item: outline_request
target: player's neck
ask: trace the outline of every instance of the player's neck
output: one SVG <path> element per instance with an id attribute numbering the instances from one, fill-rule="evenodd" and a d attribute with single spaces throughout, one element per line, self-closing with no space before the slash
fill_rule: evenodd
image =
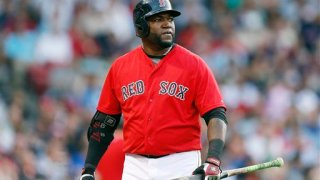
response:
<path id="1" fill-rule="evenodd" d="M 153 48 L 149 46 L 146 46 L 142 45 L 142 47 L 145 53 L 150 56 L 163 56 L 165 55 L 171 50 L 173 46 L 171 46 L 167 48 Z"/>

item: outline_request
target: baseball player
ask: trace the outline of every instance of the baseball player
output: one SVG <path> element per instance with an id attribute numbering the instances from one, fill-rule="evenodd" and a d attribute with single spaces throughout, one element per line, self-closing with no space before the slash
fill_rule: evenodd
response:
<path id="1" fill-rule="evenodd" d="M 141 38 L 142 45 L 115 60 L 111 66 L 103 86 L 96 113 L 93 117 L 88 131 L 89 145 L 85 163 L 82 173 L 81 180 L 93 180 L 95 169 L 100 159 L 113 139 L 113 135 L 122 115 L 123 117 L 123 129 L 125 158 L 122 179 L 127 180 L 166 180 L 194 174 L 211 175 L 219 179 L 220 171 L 220 157 L 223 150 L 227 125 L 227 121 L 225 113 L 226 109 L 217 83 L 211 71 L 201 57 L 174 43 L 175 29 L 174 18 L 180 15 L 179 11 L 173 9 L 169 0 L 142 0 L 134 7 L 133 18 L 137 36 Z M 207 137 L 208 135 L 209 146 L 206 160 L 201 164 L 200 151 L 201 147 L 200 134 L 200 116 L 204 119 L 208 128 Z"/>

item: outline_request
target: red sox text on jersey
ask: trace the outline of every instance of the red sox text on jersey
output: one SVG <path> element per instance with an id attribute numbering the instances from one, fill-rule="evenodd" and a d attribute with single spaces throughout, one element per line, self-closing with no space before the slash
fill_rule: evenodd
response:
<path id="1" fill-rule="evenodd" d="M 188 90 L 188 88 L 182 85 L 175 82 L 161 81 L 159 85 L 160 91 L 159 89 L 159 94 L 173 96 L 181 100 L 185 100 L 186 93 Z M 145 91 L 144 82 L 141 80 L 137 80 L 139 81 L 133 82 L 131 83 L 126 86 L 122 86 L 121 90 L 123 98 L 124 102 L 125 101 L 131 97 L 134 96 L 143 94 Z"/>

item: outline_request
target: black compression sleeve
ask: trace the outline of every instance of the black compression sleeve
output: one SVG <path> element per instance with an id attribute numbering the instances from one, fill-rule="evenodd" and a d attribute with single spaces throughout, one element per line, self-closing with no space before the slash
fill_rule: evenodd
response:
<path id="1" fill-rule="evenodd" d="M 225 108 L 221 107 L 220 107 L 213 109 L 209 111 L 202 116 L 208 126 L 209 122 L 212 118 L 216 118 L 221 120 L 223 121 L 227 124 L 228 124 L 226 116 L 226 112 Z"/>
<path id="2" fill-rule="evenodd" d="M 113 136 L 114 132 L 118 125 L 119 124 L 121 115 L 108 115 L 101 112 L 97 111 L 92 120 L 89 129 L 91 128 L 91 132 L 92 133 L 88 134 L 89 140 L 89 145 L 87 154 L 85 162 L 85 168 L 88 168 L 92 169 L 96 167 L 104 153 L 107 149 L 114 137 Z"/>
<path id="3" fill-rule="evenodd" d="M 108 143 L 101 143 L 92 139 L 90 139 L 89 144 L 88 150 L 85 162 L 85 168 L 90 167 L 96 167 L 98 164 L 105 151 L 106 151 L 110 143 L 113 139 L 113 135 L 109 135 L 107 138 Z"/>

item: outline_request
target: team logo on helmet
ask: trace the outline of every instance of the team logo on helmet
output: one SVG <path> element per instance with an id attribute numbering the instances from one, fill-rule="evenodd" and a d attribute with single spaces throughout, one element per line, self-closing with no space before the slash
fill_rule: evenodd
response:
<path id="1" fill-rule="evenodd" d="M 159 0 L 159 6 L 161 7 L 165 7 L 166 5 L 166 1 L 164 0 Z"/>

